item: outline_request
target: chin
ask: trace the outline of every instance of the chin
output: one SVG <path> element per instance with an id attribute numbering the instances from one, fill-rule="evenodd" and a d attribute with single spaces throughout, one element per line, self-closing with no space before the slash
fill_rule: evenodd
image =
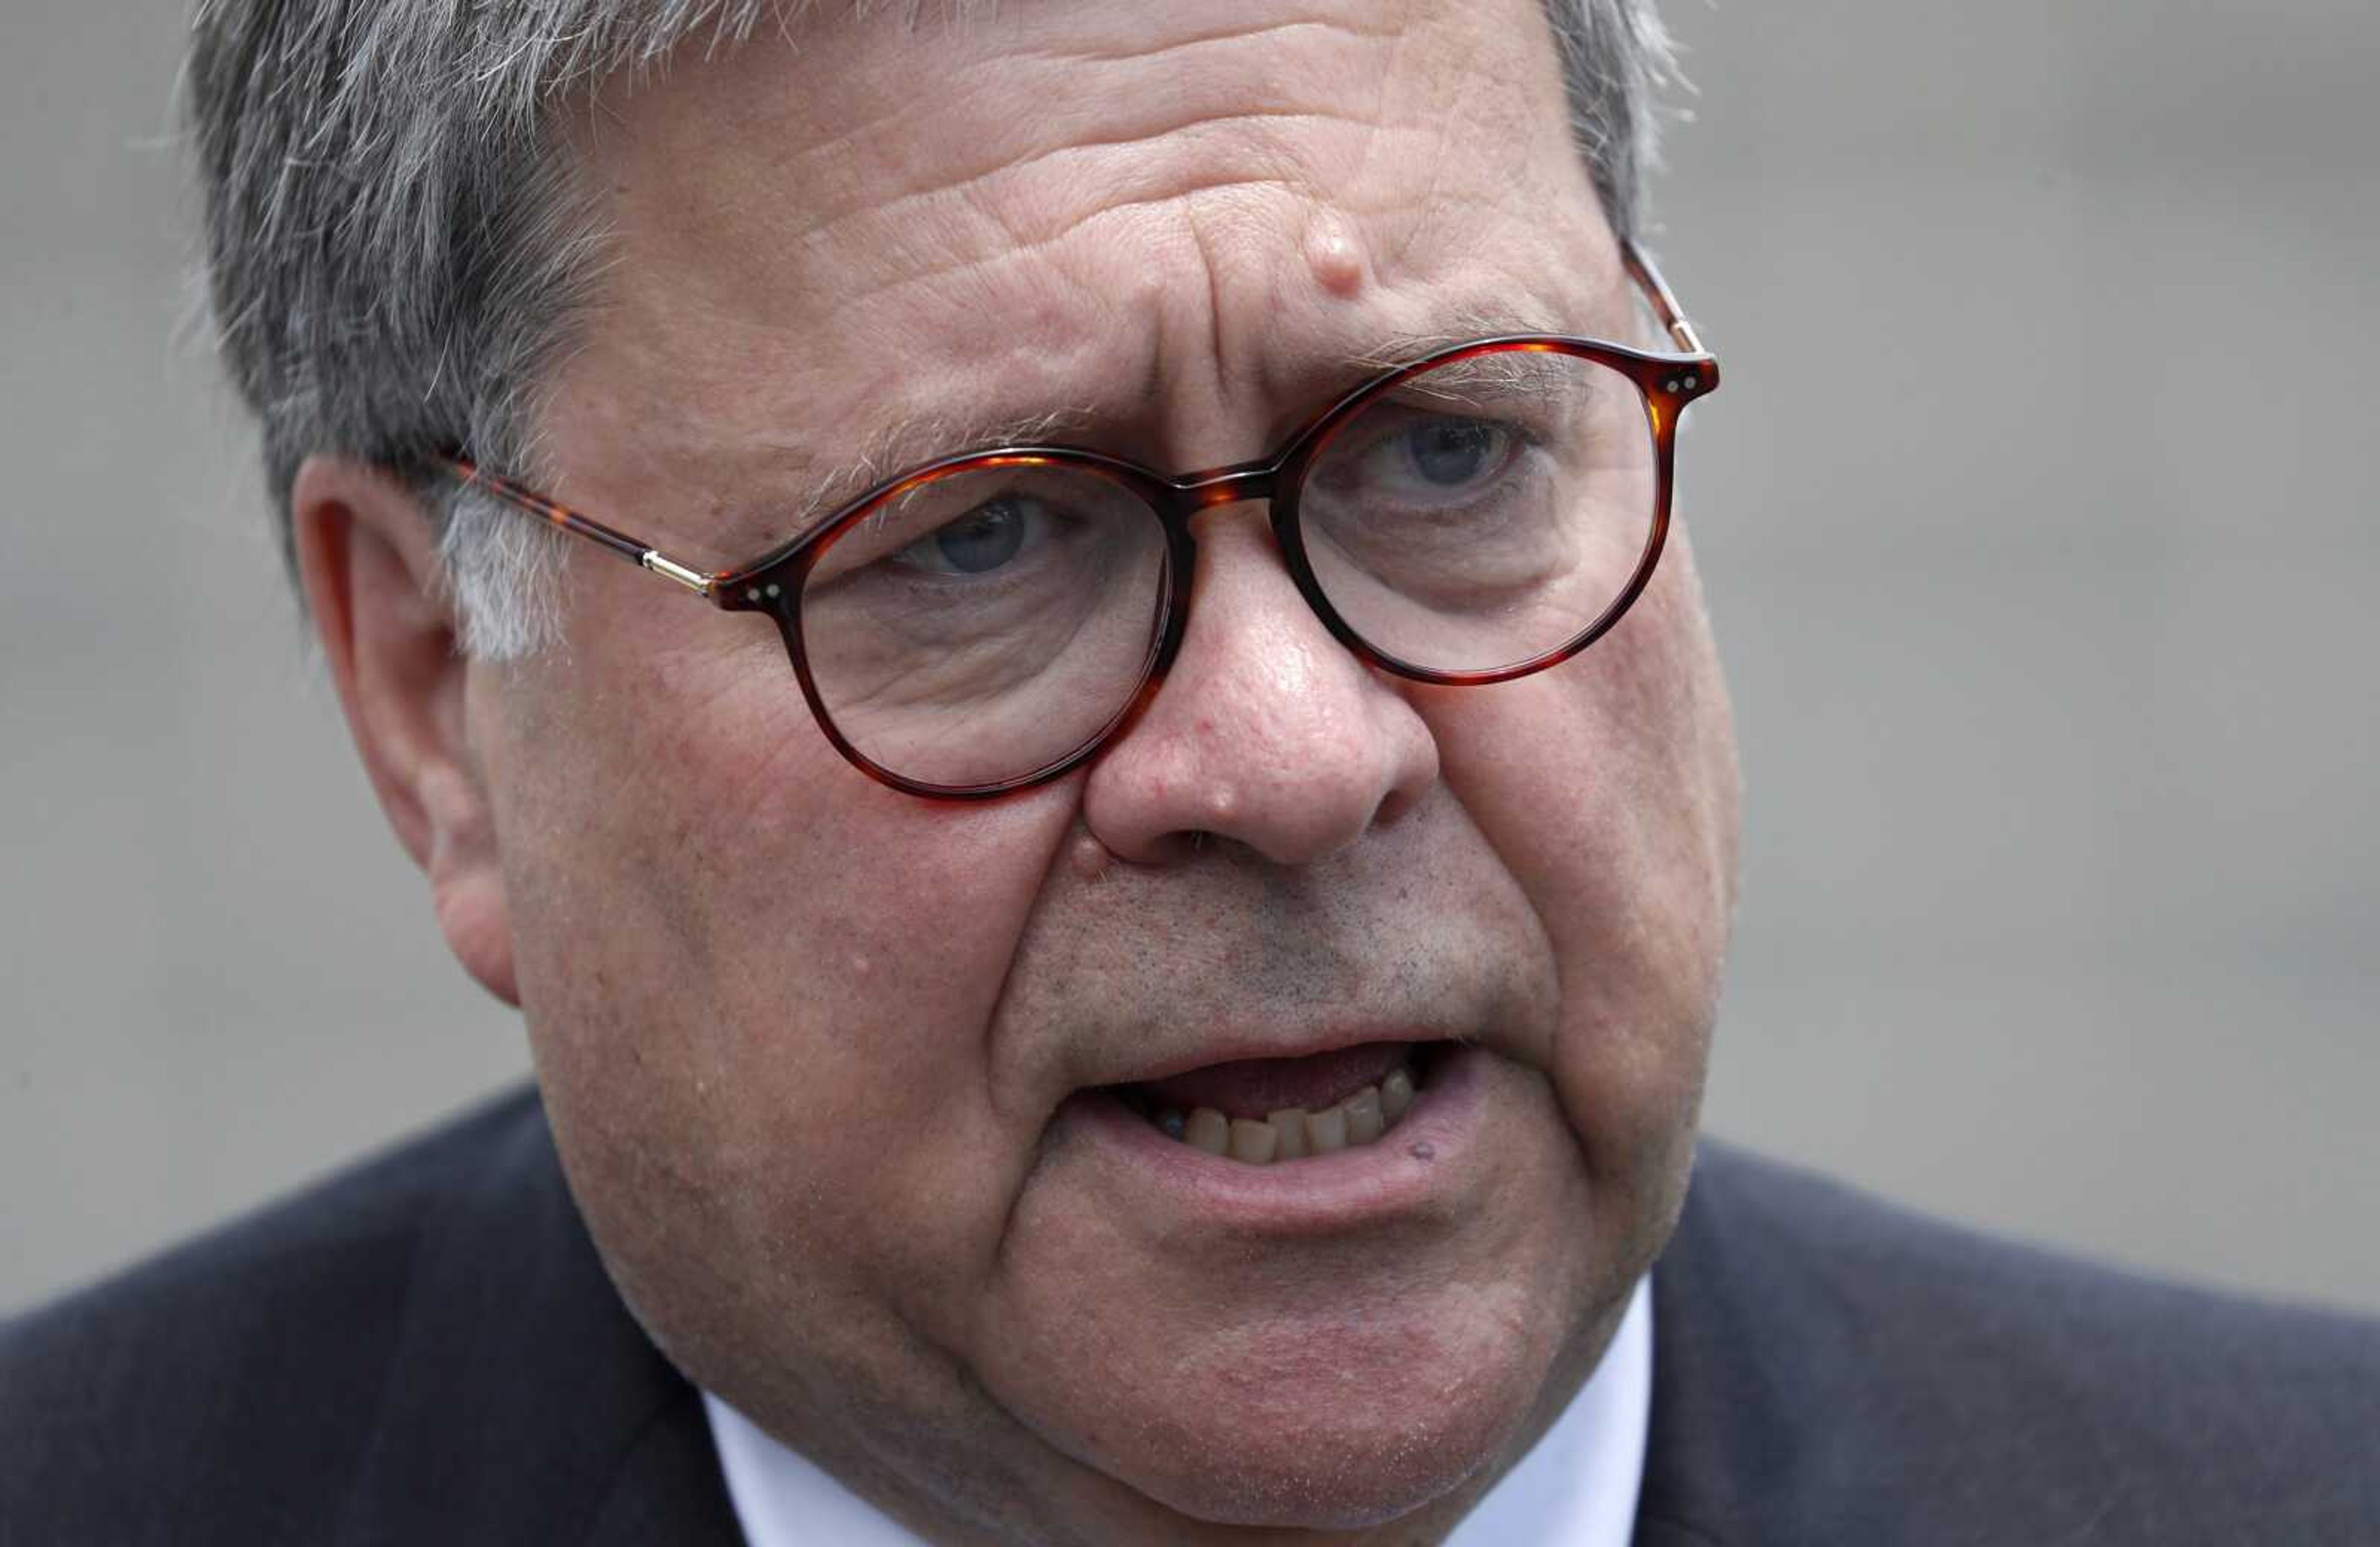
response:
<path id="1" fill-rule="evenodd" d="M 1495 1475 L 1519 1428 L 1522 1409 L 1487 1414 L 1450 1411 L 1408 1415 L 1400 1423 L 1378 1414 L 1334 1415 L 1337 1421 L 1263 1439 L 1196 1428 L 1172 1439 L 1144 1475 L 1120 1479 L 1171 1513 L 1216 1525 L 1351 1530 L 1373 1527 L 1424 1510 Z"/>
<path id="2" fill-rule="evenodd" d="M 1354 1531 L 1383 1525 L 1435 1505 L 1487 1473 L 1500 1447 L 1444 1444 L 1435 1429 L 1419 1428 L 1412 1431 L 1309 1435 L 1288 1455 L 1233 1453 L 1215 1441 L 1195 1457 L 1195 1467 L 1146 1480 L 1125 1480 L 1171 1514 L 1218 1526 Z"/>
<path id="3" fill-rule="evenodd" d="M 1288 1322 L 1185 1362 L 1180 1377 L 1159 1393 L 1117 1391 L 1081 1431 L 1091 1440 L 1076 1455 L 1173 1515 L 1222 1526 L 1347 1529 L 1378 1526 L 1486 1485 L 1531 1432 L 1549 1380 L 1552 1349 L 1539 1346 L 1508 1314 L 1491 1311 L 1463 1318 L 1461 1336 L 1394 1319 L 1333 1334 Z"/>

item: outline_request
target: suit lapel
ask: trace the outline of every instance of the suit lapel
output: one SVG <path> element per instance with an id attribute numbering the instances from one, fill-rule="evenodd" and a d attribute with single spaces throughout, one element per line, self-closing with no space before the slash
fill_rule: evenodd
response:
<path id="1" fill-rule="evenodd" d="M 681 1382 L 681 1391 L 660 1409 L 626 1454 L 586 1537 L 588 1547 L 650 1547 L 654 1543 L 742 1547 L 744 1540 L 726 1493 L 712 1437 L 697 1391 Z"/>
<path id="2" fill-rule="evenodd" d="M 1706 1139 L 1698 1148 L 1694 1174 L 1677 1229 L 1654 1271 L 1654 1388 L 1645 1468 L 1633 1541 L 1637 1547 L 1718 1547 L 1749 1539 L 1737 1527 L 1783 1505 L 1805 1435 L 1791 1419 L 1790 1375 L 1778 1358 L 1774 1317 L 1766 1313 L 1760 1265 L 1747 1258 L 1747 1241 L 1725 1223 L 1736 1200 L 1738 1156 Z"/>
<path id="3" fill-rule="evenodd" d="M 452 1205 L 423 1225 L 410 1263 L 404 1328 L 395 1346 L 374 1432 L 345 1514 L 343 1543 L 581 1541 L 740 1542 L 697 1392 L 652 1347 L 614 1292 L 568 1194 L 540 1105 L 524 1096 L 490 1146 L 460 1152 L 443 1196 Z"/>

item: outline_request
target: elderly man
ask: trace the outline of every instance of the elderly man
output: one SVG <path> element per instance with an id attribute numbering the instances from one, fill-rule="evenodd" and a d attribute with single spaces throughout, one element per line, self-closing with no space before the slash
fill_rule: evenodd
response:
<path id="1" fill-rule="evenodd" d="M 199 13 L 191 82 L 222 344 L 262 430 L 293 562 L 366 769 L 463 968 L 525 1015 L 539 1087 L 303 1199 L 9 1328 L 0 1347 L 0 1534 L 12 1541 L 1121 1542 L 2350 1541 L 2380 1532 L 2380 1341 L 2350 1322 L 2230 1305 L 1978 1241 L 1694 1139 L 1736 868 L 1738 790 L 1726 699 L 1671 488 L 1677 420 L 1718 369 L 1633 239 L 1662 35 L 1645 0 L 1122 5 L 1064 0 L 922 10 L 616 0 L 215 0 Z"/>

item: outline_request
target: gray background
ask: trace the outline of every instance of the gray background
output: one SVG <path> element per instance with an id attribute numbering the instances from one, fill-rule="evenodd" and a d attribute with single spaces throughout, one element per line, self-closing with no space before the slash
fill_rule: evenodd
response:
<path id="1" fill-rule="evenodd" d="M 2078 5 L 2040 0 L 1736 0 L 1671 6 L 1698 87 L 1662 186 L 1660 251 L 1727 367 L 1727 389 L 1690 426 L 1681 472 L 1738 699 L 1751 795 L 1744 907 L 1708 1105 L 1711 1128 L 1947 1214 L 2194 1278 L 2380 1310 L 2380 968 L 2374 962 L 2380 556 L 2366 360 L 2380 314 L 2379 116 L 2367 86 L 2380 20 L 2368 0 L 2253 6 L 2186 0 Z M 23 1305 L 372 1147 L 526 1068 L 517 1024 L 468 986 L 435 935 L 421 885 L 385 832 L 299 638 L 266 541 L 246 426 L 179 331 L 190 217 L 164 104 L 176 65 L 179 6 L 12 0 L 0 25 L 0 451 L 7 468 L 0 579 L 0 1310 Z"/>

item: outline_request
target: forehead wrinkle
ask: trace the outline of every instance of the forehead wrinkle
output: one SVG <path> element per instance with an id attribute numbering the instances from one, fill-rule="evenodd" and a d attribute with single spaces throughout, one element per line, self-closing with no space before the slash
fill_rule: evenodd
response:
<path id="1" fill-rule="evenodd" d="M 1380 72 L 1343 55 L 1403 46 L 1401 29 L 1359 26 L 1341 18 L 1316 18 L 1208 33 L 1141 48 L 1147 12 L 1118 22 L 1116 49 L 1080 46 L 1086 18 L 1038 23 L 1030 7 L 990 7 L 930 34 L 909 17 L 903 51 L 890 63 L 865 14 L 814 37 L 761 40 L 722 53 L 679 57 L 673 70 L 608 82 L 577 128 L 577 150 L 602 174 L 622 171 L 647 133 L 600 134 L 604 119 L 625 127 L 630 97 L 676 161 L 734 159 L 751 138 L 768 142 L 774 169 L 806 189 L 798 208 L 737 200 L 723 211 L 776 217 L 773 241 L 815 241 L 846 220 L 911 215 L 905 201 L 1030 167 L 1048 154 L 1135 148 L 1200 122 L 1311 116 L 1359 119 L 1388 105 L 1377 91 L 1363 111 L 1351 106 Z M 914 179 L 941 158 L 915 155 L 911 128 L 968 119 L 978 163 L 922 187 Z M 1281 41 L 1290 36 L 1346 40 L 1328 68 L 1312 68 L 1315 44 Z M 1185 64 L 1174 55 L 1197 51 L 1248 54 L 1249 60 Z M 699 101 L 742 97 L 750 104 L 723 115 L 705 112 Z M 695 74 L 712 75 L 721 90 L 686 91 Z M 932 109 L 918 112 L 920 79 L 930 84 Z M 828 57 L 839 62 L 823 81 L 812 79 Z M 1111 123 L 1124 131 L 1082 139 Z M 1363 6 L 1353 16 L 1368 20 L 1379 13 Z M 1294 55 L 1306 59 L 1303 69 L 1282 63 Z"/>
<path id="2" fill-rule="evenodd" d="M 844 242 L 873 248 L 875 232 L 887 227 L 915 232 L 945 230 L 938 222 L 954 209 L 996 220 L 1012 245 L 990 258 L 1026 256 L 1066 240 L 1105 217 L 1170 205 L 1197 193 L 1229 186 L 1270 187 L 1306 196 L 1354 178 L 1342 178 L 1287 138 L 1274 131 L 1296 126 L 1335 126 L 1368 147 L 1391 131 L 1358 117 L 1328 112 L 1281 110 L 1198 116 L 1140 135 L 1051 146 L 799 226 L 787 239 L 817 247 Z M 1094 192 L 1070 208 L 1051 208 L 1055 201 L 1014 198 L 1011 185 L 1038 177 L 1039 188 Z M 1224 139 L 1238 146 L 1237 175 L 1218 179 L 1212 161 L 1197 153 L 1200 143 Z M 978 256 L 909 270 L 904 280 L 929 281 L 983 260 Z M 1123 154 L 1162 146 L 1181 146 L 1179 154 Z M 1412 129 L 1405 134 L 1427 139 L 1427 130 Z"/>
<path id="3" fill-rule="evenodd" d="M 1244 175 L 1188 177 L 1174 184 L 1135 196 L 1100 201 L 1094 208 L 1067 213 L 1057 225 L 1038 230 L 1020 228 L 1013 207 L 995 202 L 977 205 L 977 213 L 1002 226 L 1005 238 L 982 250 L 929 266 L 913 268 L 875 286 L 869 294 L 889 297 L 907 288 L 986 274 L 1026 261 L 1048 259 L 1053 250 L 1100 225 L 1122 218 L 1143 219 L 1206 196 L 1245 190 L 1269 191 L 1301 198 L 1310 195 L 1309 185 L 1289 177 L 1256 172 Z"/>
<path id="4" fill-rule="evenodd" d="M 1059 241 L 1099 214 L 1081 199 L 1112 207 L 1152 204 L 1213 180 L 1213 164 L 1260 164 L 1260 174 L 1355 208 L 1382 168 L 1407 164 L 1443 134 L 1446 84 L 1409 63 L 1418 42 L 1402 28 L 1377 33 L 1318 21 L 1269 26 L 1257 35 L 1209 41 L 1254 55 L 1246 69 L 1175 69 L 1152 81 L 1123 55 L 1123 68 L 1092 69 L 1101 79 L 1085 88 L 1082 64 L 1053 53 L 1056 63 L 1039 72 L 984 47 L 958 55 L 931 115 L 915 114 L 915 81 L 880 91 L 882 69 L 869 51 L 827 93 L 788 91 L 787 59 L 819 64 L 826 55 L 759 47 L 697 67 L 725 73 L 715 89 L 695 90 L 690 71 L 644 94 L 641 128 L 583 147 L 632 205 L 645 204 L 664 226 L 707 224 L 753 252 L 856 249 L 875 264 L 948 254 L 971 236 L 954 212 L 998 211 L 1007 247 Z M 1366 53 L 1388 49 L 1385 70 L 1293 70 L 1284 56 L 1306 50 L 1266 39 L 1337 32 L 1363 40 Z M 953 173 L 946 153 L 916 154 L 931 124 L 968 123 L 960 145 L 977 152 Z M 720 175 L 698 179 L 636 175 L 640 163 L 649 173 L 674 164 L 718 167 Z M 1014 98 L 1046 75 L 1037 112 L 1017 114 Z M 722 112 L 705 106 L 741 97 L 758 101 Z M 777 185 L 801 187 L 798 200 L 770 196 Z M 1071 23 L 1049 35 L 1070 43 L 1080 29 Z"/>
<path id="5" fill-rule="evenodd" d="M 1225 129 L 1255 136 L 1267 127 L 1332 121 L 1366 133 L 1378 128 L 1384 99 L 1358 104 L 1344 90 L 1315 91 L 1369 72 L 1306 71 L 1281 78 L 1245 70 L 1196 82 L 1168 79 L 1165 90 L 1111 91 L 1078 79 L 1083 64 L 1123 58 L 1107 55 L 1085 60 L 1045 55 L 972 59 L 945 85 L 942 117 L 964 116 L 990 133 L 978 142 L 983 152 L 966 164 L 920 180 L 917 171 L 933 159 L 912 157 L 904 127 L 917 116 L 905 111 L 872 113 L 866 122 L 785 154 L 784 162 L 812 191 L 797 222 L 782 229 L 777 239 L 802 243 L 831 239 L 848 223 L 918 218 L 918 207 L 973 187 L 1034 173 L 1050 162 L 1144 151 L 1188 132 Z M 1038 111 L 1019 114 L 1003 100 L 1023 92 L 1042 97 Z M 970 100 L 994 93 L 1004 99 L 970 114 Z M 1044 64 L 1054 79 L 1036 81 L 1030 65 Z M 818 198 L 823 188 L 835 188 L 841 197 Z M 1069 104 L 1080 102 L 1094 107 L 1070 113 Z"/>
<path id="6" fill-rule="evenodd" d="M 1427 129 L 1391 130 L 1357 119 L 1302 114 L 1296 121 L 1342 123 L 1365 149 L 1345 158 L 1356 169 L 1348 176 L 1318 176 L 1313 160 L 1269 134 L 1239 134 L 1250 116 L 1201 121 L 1173 134 L 1232 133 L 1237 153 L 1220 159 L 1199 155 L 1135 158 L 1127 175 L 1097 188 L 1098 177 L 1049 176 L 1040 180 L 1075 196 L 1063 201 L 1002 197 L 999 180 L 1021 169 L 1012 166 L 916 198 L 935 200 L 933 211 L 900 224 L 904 262 L 887 274 L 877 233 L 856 231 L 836 239 L 876 260 L 876 273 L 864 295 L 885 302 L 912 288 L 948 289 L 953 281 L 979 281 L 978 303 L 1002 306 L 1014 300 L 995 291 L 1006 270 L 1042 261 L 1057 271 L 1071 297 L 1084 298 L 1111 318 L 1131 311 L 1136 297 L 1120 290 L 1105 274 L 1088 281 L 1065 250 L 1116 222 L 1150 224 L 1220 196 L 1246 194 L 1277 196 L 1302 225 L 1305 206 L 1330 206 L 1363 226 L 1394 225 L 1409 218 L 1408 198 L 1385 199 L 1364 168 L 1393 152 L 1383 139 L 1430 139 Z"/>
<path id="7" fill-rule="evenodd" d="M 1054 45 L 1035 50 L 1036 56 L 1064 63 L 1152 62 L 1188 51 L 1220 44 L 1247 44 L 1262 40 L 1277 40 L 1283 33 L 1324 32 L 1366 43 L 1392 42 L 1402 35 L 1402 27 L 1366 28 L 1343 19 L 1327 19 L 1309 17 L 1248 28 L 1227 28 L 1189 37 L 1177 38 L 1151 46 L 1133 46 L 1143 34 L 1127 30 L 1118 46 L 1104 48 L 1074 41 L 1080 35 L 1077 29 L 1052 30 L 1059 40 Z"/>

